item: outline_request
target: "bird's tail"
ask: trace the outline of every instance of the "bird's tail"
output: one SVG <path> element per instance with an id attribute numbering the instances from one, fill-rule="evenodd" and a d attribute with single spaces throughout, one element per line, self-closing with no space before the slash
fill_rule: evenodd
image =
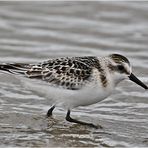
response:
<path id="1" fill-rule="evenodd" d="M 29 69 L 31 65 L 27 64 L 17 63 L 3 63 L 5 64 L 0 64 L 0 70 L 3 71 L 8 72 L 14 74 L 25 74 L 25 72 Z"/>

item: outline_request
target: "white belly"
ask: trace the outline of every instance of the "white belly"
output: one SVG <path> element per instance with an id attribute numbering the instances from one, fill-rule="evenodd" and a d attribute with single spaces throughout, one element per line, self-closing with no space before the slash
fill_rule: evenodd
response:
<path id="1" fill-rule="evenodd" d="M 80 106 L 85 106 L 89 105 L 94 104 L 103 100 L 111 94 L 111 91 L 107 91 L 106 89 L 106 91 L 101 88 L 97 86 L 92 86 L 87 87 L 82 88 L 84 89 L 78 90 L 77 90 L 73 92 L 69 93 L 71 94 L 67 99 L 66 97 L 65 102 L 63 97 L 64 104 L 65 108 L 67 105 L 67 107 L 72 108 Z"/>
<path id="2" fill-rule="evenodd" d="M 90 84 L 79 90 L 69 90 L 58 87 L 53 87 L 49 85 L 50 84 L 46 82 L 42 82 L 39 80 L 32 80 L 24 78 L 20 80 L 23 80 L 22 84 L 28 89 L 29 89 L 39 94 L 40 96 L 45 97 L 48 99 L 52 100 L 53 104 L 57 105 L 61 105 L 65 108 L 67 109 L 71 109 L 80 106 L 84 106 L 93 104 L 101 101 L 107 97 L 111 94 L 112 90 L 107 88 L 104 89 L 96 83 L 90 85 Z"/>

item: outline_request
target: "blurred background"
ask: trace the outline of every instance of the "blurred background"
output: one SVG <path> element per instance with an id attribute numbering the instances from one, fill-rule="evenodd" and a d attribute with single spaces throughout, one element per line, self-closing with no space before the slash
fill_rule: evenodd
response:
<path id="1" fill-rule="evenodd" d="M 37 63 L 50 58 L 66 56 L 85 56 L 83 55 L 104 56 L 113 53 L 119 53 L 125 55 L 130 59 L 134 72 L 144 83 L 148 84 L 148 2 L 80 2 L 56 1 L 54 2 L 0 2 L 0 62 L 18 62 Z M 72 114 L 76 118 L 83 120 L 90 121 L 103 126 L 103 130 L 96 130 L 78 125 L 69 123 L 64 120 L 66 111 L 58 107 L 54 113 L 54 117 L 50 119 L 46 119 L 45 115 L 51 104 L 49 98 L 43 98 L 32 92 L 23 88 L 18 80 L 7 74 L 0 73 L 0 142 L 1 146 L 52 146 L 100 146 L 104 147 L 111 146 L 115 147 L 124 146 L 144 146 L 148 146 L 148 93 L 144 90 L 131 82 L 125 81 L 120 84 L 112 96 L 100 103 L 86 107 L 80 107 L 74 110 Z"/>

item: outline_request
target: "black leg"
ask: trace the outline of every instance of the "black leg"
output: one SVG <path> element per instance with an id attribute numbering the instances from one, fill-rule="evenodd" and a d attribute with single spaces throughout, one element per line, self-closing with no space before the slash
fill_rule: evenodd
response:
<path id="1" fill-rule="evenodd" d="M 47 114 L 47 118 L 48 117 L 52 116 L 52 111 L 54 110 L 55 106 L 53 106 L 48 110 Z"/>
<path id="2" fill-rule="evenodd" d="M 98 129 L 98 126 L 95 125 L 91 123 L 87 123 L 82 121 L 79 121 L 70 117 L 70 111 L 69 109 L 66 116 L 66 120 L 70 122 L 79 123 L 77 124 L 85 125 Z M 101 129 L 101 126 L 100 127 Z"/>

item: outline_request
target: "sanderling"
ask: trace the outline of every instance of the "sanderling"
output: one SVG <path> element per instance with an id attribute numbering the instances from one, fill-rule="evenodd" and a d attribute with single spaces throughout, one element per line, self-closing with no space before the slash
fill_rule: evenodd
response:
<path id="1" fill-rule="evenodd" d="M 80 106 L 85 106 L 89 105 L 94 104 L 103 100 L 109 96 L 112 92 L 117 84 L 121 81 L 128 78 L 142 87 L 148 90 L 148 87 L 144 84 L 132 73 L 132 69 L 129 60 L 125 57 L 121 55 L 117 54 L 112 54 L 105 57 L 98 58 L 93 56 L 77 57 L 65 57 L 53 59 L 49 59 L 49 60 L 41 63 L 35 64 L 10 63 L 0 65 L 0 70 L 6 71 L 16 75 L 17 77 L 22 76 L 25 80 L 27 87 L 37 92 L 41 92 L 41 94 L 49 98 L 54 100 L 52 107 L 48 110 L 47 115 L 48 117 L 52 115 L 52 112 L 57 105 L 60 104 L 67 109 L 66 121 L 77 123 L 84 125 L 86 125 L 97 128 L 97 126 L 91 123 L 82 122 L 77 120 L 70 117 L 70 113 L 73 108 Z M 39 81 L 43 81 L 43 85 L 40 85 Z M 27 78 L 31 83 L 26 83 Z"/>

